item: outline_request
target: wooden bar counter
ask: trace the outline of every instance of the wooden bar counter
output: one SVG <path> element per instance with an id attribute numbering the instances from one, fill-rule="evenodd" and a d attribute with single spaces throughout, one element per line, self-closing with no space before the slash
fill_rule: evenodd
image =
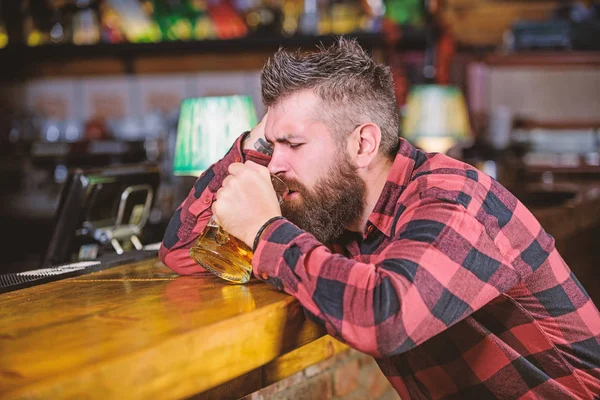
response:
<path id="1" fill-rule="evenodd" d="M 89 274 L 6 293 L 0 295 L 0 399 L 158 398 L 165 399 L 185 398 L 203 393 L 193 398 L 235 398 L 245 395 L 286 377 L 347 348 L 306 318 L 297 300 L 254 279 L 245 285 L 233 285 L 214 277 L 184 277 L 175 275 L 155 257 L 141 262 L 124 265 Z"/>

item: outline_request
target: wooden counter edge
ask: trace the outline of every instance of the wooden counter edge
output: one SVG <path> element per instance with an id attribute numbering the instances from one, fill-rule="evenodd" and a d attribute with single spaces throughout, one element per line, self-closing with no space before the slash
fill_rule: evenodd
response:
<path id="1" fill-rule="evenodd" d="M 262 367 L 252 371 L 224 384 L 218 386 L 205 392 L 193 397 L 188 400 L 236 400 L 291 376 L 300 372 L 313 365 L 331 358 L 350 349 L 348 346 L 340 342 L 329 335 L 325 335 L 317 340 L 290 352 L 274 360 Z"/>
<path id="2" fill-rule="evenodd" d="M 332 352 L 322 349 L 311 356 L 312 351 L 301 350 L 302 346 L 323 337 L 326 333 L 321 327 L 306 319 L 298 301 L 291 296 L 283 301 L 225 321 L 178 335 L 134 353 L 131 353 L 83 368 L 74 373 L 69 371 L 2 395 L 2 399 L 93 398 L 99 399 L 125 397 L 135 399 L 158 397 L 166 399 L 180 399 L 204 392 L 265 366 L 264 384 L 283 378 L 294 370 L 318 361 Z M 275 359 L 287 353 L 291 354 L 272 364 Z"/>

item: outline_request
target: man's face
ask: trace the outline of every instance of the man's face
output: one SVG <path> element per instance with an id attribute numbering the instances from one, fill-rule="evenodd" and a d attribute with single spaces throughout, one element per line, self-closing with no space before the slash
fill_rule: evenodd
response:
<path id="1" fill-rule="evenodd" d="M 281 207 L 283 215 L 301 228 L 311 233 L 322 243 L 329 243 L 341 235 L 344 229 L 362 215 L 366 190 L 364 182 L 359 176 L 346 147 L 346 141 L 338 143 L 324 123 L 313 119 L 313 109 L 322 105 L 311 91 L 304 91 L 293 95 L 270 108 L 265 131 L 267 141 L 273 144 L 273 156 L 269 166 L 270 172 L 281 177 L 287 184 L 291 192 L 284 196 L 284 202 Z"/>

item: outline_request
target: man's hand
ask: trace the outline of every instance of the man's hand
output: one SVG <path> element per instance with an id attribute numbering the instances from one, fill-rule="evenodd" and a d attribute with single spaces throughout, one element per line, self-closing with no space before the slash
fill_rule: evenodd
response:
<path id="1" fill-rule="evenodd" d="M 277 196 L 272 185 L 270 175 L 267 168 L 248 160 L 246 163 L 234 163 L 229 166 L 229 174 L 224 180 L 222 186 L 216 193 L 216 200 L 211 207 L 217 223 L 226 231 L 244 242 L 251 248 L 257 232 L 266 221 L 273 217 L 282 215 Z"/>
<path id="2" fill-rule="evenodd" d="M 272 147 L 265 139 L 265 128 L 268 112 L 267 112 L 260 122 L 254 127 L 250 133 L 244 140 L 242 146 L 244 150 L 250 149 L 255 150 L 267 155 L 271 156 L 273 151 Z"/>

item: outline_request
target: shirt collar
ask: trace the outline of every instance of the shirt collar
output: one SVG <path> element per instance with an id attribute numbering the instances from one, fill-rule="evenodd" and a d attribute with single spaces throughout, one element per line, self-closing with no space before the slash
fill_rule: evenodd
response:
<path id="1" fill-rule="evenodd" d="M 410 181 L 416 166 L 419 167 L 426 159 L 425 153 L 411 145 L 406 139 L 400 138 L 400 146 L 393 163 L 382 192 L 370 216 L 369 217 L 365 233 L 365 238 L 372 230 L 371 225 L 375 227 L 385 235 L 391 238 L 392 232 L 391 232 L 395 217 L 401 205 L 398 201 L 401 195 Z"/>

